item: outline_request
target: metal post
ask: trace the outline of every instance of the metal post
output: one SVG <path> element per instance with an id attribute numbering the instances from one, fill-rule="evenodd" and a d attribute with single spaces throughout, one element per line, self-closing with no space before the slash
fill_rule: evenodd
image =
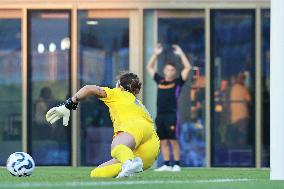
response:
<path id="1" fill-rule="evenodd" d="M 283 19 L 284 15 L 284 0 L 271 0 L 271 42 L 270 40 L 271 53 L 270 59 L 271 65 L 271 81 L 270 112 L 271 119 L 270 120 L 270 161 L 271 165 L 270 174 L 270 180 L 284 180 L 284 122 L 284 83 L 283 85 L 284 77 L 284 23 Z"/>

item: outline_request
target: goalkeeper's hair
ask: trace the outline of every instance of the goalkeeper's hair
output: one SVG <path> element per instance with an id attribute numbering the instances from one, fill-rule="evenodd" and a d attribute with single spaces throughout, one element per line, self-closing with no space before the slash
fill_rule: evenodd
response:
<path id="1" fill-rule="evenodd" d="M 120 86 L 121 86 L 127 91 L 135 95 L 137 95 L 140 91 L 142 84 L 139 79 L 139 78 L 136 74 L 127 72 L 122 72 L 118 77 L 119 83 L 120 81 Z"/>

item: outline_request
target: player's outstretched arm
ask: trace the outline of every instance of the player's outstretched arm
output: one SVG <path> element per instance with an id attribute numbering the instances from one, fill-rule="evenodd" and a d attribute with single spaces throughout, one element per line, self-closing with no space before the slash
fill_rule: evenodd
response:
<path id="1" fill-rule="evenodd" d="M 87 85 L 85 86 L 78 91 L 71 99 L 72 99 L 72 102 L 77 103 L 82 100 L 83 100 L 87 97 L 91 96 L 95 96 L 99 98 L 105 98 L 107 95 L 105 91 L 100 87 L 95 85 Z"/>
<path id="2" fill-rule="evenodd" d="M 95 85 L 86 85 L 77 92 L 73 97 L 66 100 L 63 104 L 56 107 L 51 108 L 46 114 L 46 120 L 51 124 L 52 124 L 63 117 L 63 125 L 66 126 L 67 126 L 69 121 L 70 115 L 70 111 L 72 110 L 76 110 L 77 108 L 78 102 L 90 96 L 95 96 L 99 98 L 104 98 L 107 96 L 105 91 L 100 87 Z"/>
<path id="3" fill-rule="evenodd" d="M 162 45 L 158 43 L 155 48 L 154 51 L 154 52 L 149 61 L 146 68 L 148 73 L 149 73 L 149 75 L 153 78 L 156 71 L 155 66 L 157 59 L 158 56 L 162 53 L 163 49 Z"/>
<path id="4" fill-rule="evenodd" d="M 181 76 L 184 81 L 188 79 L 189 73 L 192 68 L 192 67 L 188 59 L 182 50 L 179 45 L 174 44 L 174 45 L 171 46 L 174 48 L 174 54 L 178 55 L 181 59 L 181 63 L 183 64 L 183 68 L 181 72 Z"/>

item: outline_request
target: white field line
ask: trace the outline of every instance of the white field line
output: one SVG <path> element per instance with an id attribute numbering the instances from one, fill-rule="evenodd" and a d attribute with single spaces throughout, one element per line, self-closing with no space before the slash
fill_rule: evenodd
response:
<path id="1" fill-rule="evenodd" d="M 106 182 L 108 181 L 94 181 L 74 182 L 61 182 L 57 183 L 39 182 L 33 182 L 13 183 L 0 183 L 0 188 L 24 188 L 43 187 L 47 187 L 45 188 L 54 187 L 70 187 L 91 186 L 105 186 L 126 185 L 141 185 L 150 184 L 148 185 L 157 184 L 181 184 L 202 183 L 222 183 L 239 182 L 243 182 L 252 181 L 256 179 L 239 178 L 241 179 L 220 179 L 188 180 L 174 180 L 170 181 L 160 180 L 138 181 L 112 181 Z"/>

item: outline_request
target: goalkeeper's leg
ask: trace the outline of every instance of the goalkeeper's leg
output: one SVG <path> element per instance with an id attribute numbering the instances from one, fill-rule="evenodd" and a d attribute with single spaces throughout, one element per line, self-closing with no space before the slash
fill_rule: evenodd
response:
<path id="1" fill-rule="evenodd" d="M 128 133 L 124 132 L 120 132 L 122 133 L 117 134 L 113 140 L 111 147 L 111 155 L 114 159 L 111 160 L 102 164 L 98 167 L 92 171 L 90 176 L 93 178 L 97 178 L 102 177 L 104 178 L 109 177 L 114 177 L 118 175 L 122 170 L 122 165 L 126 162 L 129 164 L 128 160 L 132 161 L 135 158 L 133 152 L 134 147 L 135 149 L 136 143 L 134 137 Z M 132 162 L 129 163 L 133 166 Z M 126 175 L 129 176 L 131 175 Z"/>
<path id="2" fill-rule="evenodd" d="M 151 167 L 155 161 L 158 155 L 159 155 L 160 150 L 160 142 L 158 138 L 154 134 L 151 138 L 142 144 L 136 149 L 135 148 L 134 153 L 135 157 L 140 157 L 143 161 L 143 170 L 145 170 Z"/>
<path id="3" fill-rule="evenodd" d="M 111 156 L 119 161 L 119 162 L 124 163 L 128 160 L 130 160 L 134 159 L 133 149 L 134 149 L 136 145 L 134 137 L 130 134 L 125 132 L 120 132 L 120 133 L 116 135 L 112 142 L 111 147 Z"/>
<path id="4" fill-rule="evenodd" d="M 122 163 L 115 159 L 112 159 L 100 165 L 96 168 L 91 171 L 90 177 L 93 178 L 111 178 L 116 177 L 121 170 L 122 166 Z"/>

